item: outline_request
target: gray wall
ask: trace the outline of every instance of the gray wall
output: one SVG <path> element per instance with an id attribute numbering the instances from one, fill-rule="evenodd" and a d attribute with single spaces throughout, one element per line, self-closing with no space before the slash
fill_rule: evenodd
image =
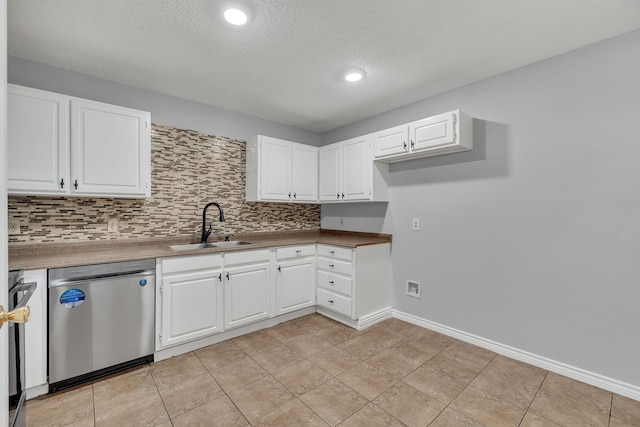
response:
<path id="1" fill-rule="evenodd" d="M 475 151 L 404 162 L 391 165 L 389 204 L 376 210 L 378 217 L 362 213 L 360 205 L 322 206 L 322 227 L 389 232 L 393 234 L 394 305 L 397 310 L 640 387 L 640 338 L 640 130 L 640 30 L 453 91 L 323 134 L 325 144 L 458 108 L 474 117 Z M 404 287 L 406 278 L 422 282 L 422 298 L 418 300 L 405 296 Z M 421 218 L 421 231 L 411 231 L 411 218 Z M 345 227 L 339 227 L 339 218 L 344 218 Z"/>
<path id="2" fill-rule="evenodd" d="M 250 137 L 261 134 L 316 146 L 320 145 L 321 139 L 319 134 L 308 131 L 219 108 L 126 85 L 84 74 L 69 71 L 32 61 L 10 56 L 8 60 L 8 82 L 40 89 L 142 110 L 150 112 L 153 123 L 246 141 Z"/>

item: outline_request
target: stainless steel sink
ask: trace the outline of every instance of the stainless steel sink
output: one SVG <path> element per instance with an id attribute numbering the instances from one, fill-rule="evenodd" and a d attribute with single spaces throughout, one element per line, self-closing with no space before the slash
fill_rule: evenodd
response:
<path id="1" fill-rule="evenodd" d="M 233 247 L 251 244 L 251 242 L 241 241 L 217 241 L 219 242 L 201 243 L 195 243 L 176 245 L 169 246 L 169 248 L 175 251 L 179 251 L 194 250 L 210 248 L 220 248 Z"/>

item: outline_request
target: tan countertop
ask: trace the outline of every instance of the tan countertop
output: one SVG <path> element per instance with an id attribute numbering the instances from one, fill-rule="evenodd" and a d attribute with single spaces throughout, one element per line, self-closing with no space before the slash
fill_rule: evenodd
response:
<path id="1" fill-rule="evenodd" d="M 233 240 L 251 241 L 251 244 L 235 247 L 215 248 L 175 251 L 168 247 L 172 245 L 191 242 L 189 237 L 77 242 L 30 244 L 9 244 L 9 268 L 21 268 L 28 270 L 53 268 L 154 258 L 161 258 L 197 254 L 227 252 L 241 250 L 317 243 L 354 248 L 359 246 L 392 242 L 390 234 L 363 233 L 328 230 L 310 230 L 306 231 L 261 232 L 234 235 Z"/>

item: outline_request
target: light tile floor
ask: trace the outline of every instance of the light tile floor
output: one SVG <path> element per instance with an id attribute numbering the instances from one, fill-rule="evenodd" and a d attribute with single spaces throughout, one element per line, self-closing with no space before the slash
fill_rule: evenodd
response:
<path id="1" fill-rule="evenodd" d="M 437 426 L 581 426 L 640 427 L 640 402 L 635 401 L 499 355 L 489 351 L 395 319 L 387 320 L 364 331 L 356 331 L 317 314 L 313 314 L 260 331 L 53 395 L 28 401 L 28 422 L 29 426 L 235 426 Z"/>

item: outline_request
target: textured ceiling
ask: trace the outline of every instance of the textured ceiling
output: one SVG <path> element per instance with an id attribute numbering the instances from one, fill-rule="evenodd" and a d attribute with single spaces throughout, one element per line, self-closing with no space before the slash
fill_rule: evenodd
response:
<path id="1" fill-rule="evenodd" d="M 233 28 L 218 17 L 224 0 L 8 0 L 8 50 L 11 55 L 276 121 L 319 133 L 513 69 L 640 28 L 640 0 L 239 0 L 250 9 L 250 23 L 244 28 Z M 365 79 L 353 85 L 340 80 L 345 69 L 361 67 L 367 74 Z"/>

